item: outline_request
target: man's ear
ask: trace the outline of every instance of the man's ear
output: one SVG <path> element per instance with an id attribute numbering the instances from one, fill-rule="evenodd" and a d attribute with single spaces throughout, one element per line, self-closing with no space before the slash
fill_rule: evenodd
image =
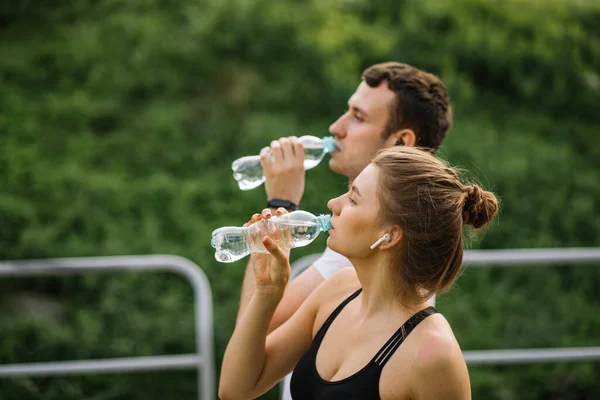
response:
<path id="1" fill-rule="evenodd" d="M 395 132 L 390 135 L 387 140 L 390 147 L 396 145 L 400 145 L 407 146 L 411 147 L 416 145 L 416 135 L 412 129 L 403 129 Z"/>
<path id="2" fill-rule="evenodd" d="M 379 246 L 380 249 L 383 250 L 389 249 L 394 247 L 399 243 L 402 238 L 403 234 L 402 230 L 397 226 L 395 226 L 391 228 L 386 230 L 386 233 L 390 235 L 390 239 L 387 241 L 382 242 Z"/>

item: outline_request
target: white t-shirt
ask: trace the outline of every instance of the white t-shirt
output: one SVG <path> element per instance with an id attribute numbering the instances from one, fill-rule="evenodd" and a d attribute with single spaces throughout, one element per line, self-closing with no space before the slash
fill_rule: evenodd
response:
<path id="1" fill-rule="evenodd" d="M 340 270 L 347 267 L 352 267 L 351 262 L 344 256 L 334 251 L 327 247 L 319 259 L 316 260 L 313 264 L 316 269 L 321 275 L 325 279 L 327 279 Z"/>

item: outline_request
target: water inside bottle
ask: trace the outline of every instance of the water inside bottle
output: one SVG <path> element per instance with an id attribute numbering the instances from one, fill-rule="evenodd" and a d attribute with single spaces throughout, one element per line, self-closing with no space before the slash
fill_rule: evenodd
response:
<path id="1" fill-rule="evenodd" d="M 243 233 L 238 227 L 224 227 L 213 232 L 211 243 L 216 250 L 215 255 L 216 260 L 222 262 L 234 262 L 246 256 L 249 252 L 249 246 Z"/>
<path id="2" fill-rule="evenodd" d="M 311 169 L 317 166 L 325 156 L 325 152 L 323 147 L 304 147 L 304 166 L 305 170 Z"/>
<path id="3" fill-rule="evenodd" d="M 235 161 L 232 165 L 234 179 L 238 182 L 238 185 L 241 190 L 251 190 L 261 185 L 265 180 L 259 156 L 246 156 L 248 157 L 243 157 Z"/>
<path id="4" fill-rule="evenodd" d="M 298 222 L 290 226 L 290 232 L 293 244 L 293 247 L 302 247 L 307 245 L 310 243 L 319 235 L 320 231 L 316 223 L 306 222 Z"/>
<path id="5" fill-rule="evenodd" d="M 251 252 L 264 253 L 268 253 L 262 242 L 262 238 L 268 234 L 282 249 L 286 249 L 305 246 L 312 242 L 319 234 L 320 230 L 317 223 L 311 222 L 297 221 L 279 224 L 275 221 L 271 221 L 267 223 L 264 221 L 255 225 L 252 231 L 241 229 L 237 227 L 223 227 L 213 232 L 211 245 L 216 249 L 215 256 L 216 260 L 222 262 L 234 262 L 246 256 Z"/>
<path id="6" fill-rule="evenodd" d="M 233 162 L 232 167 L 234 179 L 238 182 L 238 185 L 241 190 L 250 190 L 259 186 L 264 183 L 265 179 L 260 161 L 260 156 L 245 156 Z M 304 166 L 305 170 L 315 168 L 321 161 L 324 157 L 326 153 L 322 145 L 317 145 L 313 146 L 307 145 L 304 148 Z"/>

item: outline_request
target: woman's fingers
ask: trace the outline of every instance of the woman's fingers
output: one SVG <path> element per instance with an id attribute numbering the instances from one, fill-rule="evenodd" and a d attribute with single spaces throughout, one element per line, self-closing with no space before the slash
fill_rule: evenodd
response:
<path id="1" fill-rule="evenodd" d="M 251 225 L 256 222 L 260 221 L 262 219 L 262 215 L 257 213 L 253 214 L 250 220 L 243 225 L 243 227 L 246 227 Z"/>
<path id="2" fill-rule="evenodd" d="M 269 219 L 272 215 L 272 213 L 270 209 L 268 208 L 266 208 L 262 210 L 261 214 L 262 218 L 267 219 Z"/>
<path id="3" fill-rule="evenodd" d="M 288 212 L 285 208 L 281 207 L 279 207 L 276 211 L 276 215 L 278 216 L 288 213 Z"/>
<path id="4" fill-rule="evenodd" d="M 287 256 L 281 249 L 274 240 L 269 237 L 270 236 L 266 236 L 264 237 L 263 238 L 263 244 L 265 247 L 269 252 L 278 262 L 283 263 L 287 262 Z"/>

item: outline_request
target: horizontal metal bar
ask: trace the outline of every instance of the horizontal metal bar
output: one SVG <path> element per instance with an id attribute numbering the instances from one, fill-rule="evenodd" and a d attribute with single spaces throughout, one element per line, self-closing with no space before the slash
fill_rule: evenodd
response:
<path id="1" fill-rule="evenodd" d="M 600 247 L 594 248 L 561 248 L 539 249 L 517 249 L 495 250 L 469 250 L 464 252 L 463 263 L 466 266 L 476 267 L 497 266 L 513 266 L 536 265 L 563 264 L 579 264 L 600 263 Z"/>
<path id="2" fill-rule="evenodd" d="M 471 365 L 481 365 L 486 364 L 490 365 L 542 363 L 551 362 L 569 362 L 596 361 L 600 360 L 600 347 L 576 347 L 574 348 L 536 349 L 487 350 L 481 351 L 464 351 L 463 354 L 467 363 Z"/>
<path id="3" fill-rule="evenodd" d="M 99 360 L 84 360 L 60 362 L 27 363 L 19 364 L 10 364 L 0 365 L 0 377 L 31 376 L 86 375 L 84 374 L 103 373 L 134 372 L 158 370 L 169 370 L 196 369 L 201 367 L 203 360 L 202 355 L 192 354 L 183 354 L 181 355 L 122 358 L 105 359 Z"/>

